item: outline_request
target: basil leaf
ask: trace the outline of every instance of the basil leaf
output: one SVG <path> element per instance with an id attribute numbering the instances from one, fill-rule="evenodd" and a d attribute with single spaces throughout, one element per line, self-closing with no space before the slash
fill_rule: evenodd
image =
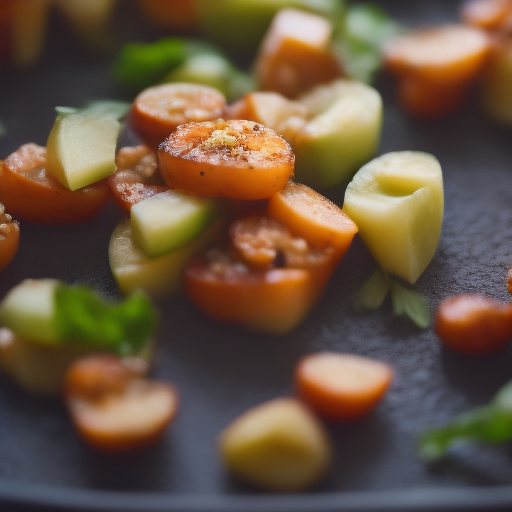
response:
<path id="1" fill-rule="evenodd" d="M 379 268 L 372 275 L 364 284 L 355 297 L 353 303 L 354 308 L 359 311 L 366 310 L 376 310 L 382 305 L 390 290 L 390 280 L 387 274 Z"/>
<path id="2" fill-rule="evenodd" d="M 55 291 L 55 324 L 59 338 L 65 343 L 82 343 L 92 347 L 111 351 L 123 356 L 136 354 L 144 345 L 153 334 L 157 324 L 157 316 L 147 295 L 140 292 L 135 292 L 119 304 L 110 303 L 86 286 L 69 286 L 60 282 Z"/>
<path id="3" fill-rule="evenodd" d="M 391 289 L 394 315 L 401 316 L 406 316 L 411 320 L 419 327 L 423 329 L 427 328 L 430 324 L 430 311 L 427 303 L 424 297 L 415 291 L 404 287 L 395 281 L 391 281 Z"/>
<path id="4" fill-rule="evenodd" d="M 495 396 L 489 405 L 477 408 L 458 416 L 445 426 L 429 430 L 421 437 L 419 455 L 428 460 L 435 460 L 445 455 L 449 448 L 458 442 L 474 440 L 490 444 L 501 443 L 512 440 L 512 381 L 504 386 Z"/>

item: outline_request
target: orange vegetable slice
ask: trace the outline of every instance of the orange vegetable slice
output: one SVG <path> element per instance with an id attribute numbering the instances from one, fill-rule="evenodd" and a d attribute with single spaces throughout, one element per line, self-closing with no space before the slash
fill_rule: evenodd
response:
<path id="1" fill-rule="evenodd" d="M 450 298 L 442 302 L 436 313 L 435 320 L 435 330 L 444 345 L 457 352 L 475 355 L 492 353 L 506 347 L 512 338 L 512 305 L 500 303 L 499 301 L 481 295 L 469 294 L 462 294 Z"/>
<path id="2" fill-rule="evenodd" d="M 351 421 L 358 420 L 369 414 L 384 395 L 392 382 L 393 372 L 390 366 L 385 363 L 353 355 L 327 352 L 305 356 L 296 366 L 295 379 L 298 396 L 320 415 L 325 418 L 334 421 Z"/>
<path id="3" fill-rule="evenodd" d="M 134 129 L 144 142 L 151 148 L 156 151 L 158 147 L 179 125 L 191 122 L 201 122 L 215 120 L 221 117 L 227 101 L 221 92 L 211 87 L 203 85 L 177 82 L 147 88 L 136 97 L 130 113 L 130 121 Z"/>
<path id="4" fill-rule="evenodd" d="M 281 190 L 293 173 L 295 159 L 290 145 L 273 131 L 261 125 L 250 121 L 234 120 L 218 120 L 217 122 L 191 123 L 179 127 L 176 132 L 166 139 L 159 149 L 160 170 L 169 187 L 182 189 L 202 196 L 215 197 L 228 197 L 247 200 L 264 199 Z"/>
<path id="5" fill-rule="evenodd" d="M 332 26 L 328 20 L 318 15 L 294 9 L 283 9 L 276 14 L 261 45 L 255 66 L 256 75 L 261 85 L 262 89 L 277 92 L 291 98 L 295 97 L 316 85 L 328 82 L 342 75 L 342 70 L 339 62 L 329 48 L 332 31 Z"/>
<path id="6" fill-rule="evenodd" d="M 463 21 L 468 24 L 488 30 L 496 30 L 512 28 L 512 0 L 468 0 L 462 5 L 461 14 Z"/>

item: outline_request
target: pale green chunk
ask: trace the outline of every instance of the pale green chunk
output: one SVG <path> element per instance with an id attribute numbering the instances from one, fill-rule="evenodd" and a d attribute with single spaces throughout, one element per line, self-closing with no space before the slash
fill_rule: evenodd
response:
<path id="1" fill-rule="evenodd" d="M 117 141 L 121 128 L 121 124 L 114 116 L 91 113 L 85 111 L 58 117 L 50 133 L 47 143 L 47 171 L 53 175 L 62 185 L 73 191 L 89 185 L 107 177 L 115 171 L 115 156 Z"/>
<path id="2" fill-rule="evenodd" d="M 55 309 L 55 291 L 58 281 L 51 279 L 35 280 L 27 279 L 9 291 L 0 304 L 0 325 L 9 329 L 22 339 L 48 344 L 57 344 L 60 340 L 54 323 Z"/>
<path id="3" fill-rule="evenodd" d="M 358 225 L 359 234 L 378 263 L 386 271 L 403 278 L 412 284 L 418 279 L 433 257 L 437 247 L 441 231 L 444 207 L 443 181 L 441 166 L 434 156 L 419 152 L 398 152 L 386 154 L 366 164 L 356 175 L 346 189 L 343 211 Z"/>
<path id="4" fill-rule="evenodd" d="M 207 226 L 212 218 L 214 202 L 210 200 L 170 190 L 145 199 L 131 207 L 131 222 L 134 241 L 142 248 L 146 255 L 153 257 L 157 257 L 177 249 L 198 236 Z"/>

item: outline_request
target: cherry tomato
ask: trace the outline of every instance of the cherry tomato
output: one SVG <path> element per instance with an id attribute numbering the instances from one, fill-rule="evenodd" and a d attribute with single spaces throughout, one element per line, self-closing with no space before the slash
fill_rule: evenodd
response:
<path id="1" fill-rule="evenodd" d="M 116 201 L 120 206 L 129 211 L 133 205 L 144 199 L 165 191 L 169 188 L 165 183 L 159 171 L 157 155 L 146 146 L 141 145 L 136 147 L 126 147 L 121 149 L 116 156 L 116 172 L 109 177 L 109 184 L 114 197 Z"/>
<path id="2" fill-rule="evenodd" d="M 160 147 L 159 158 L 161 172 L 170 187 L 183 189 L 199 195 L 213 197 L 228 197 L 247 200 L 265 199 L 282 189 L 293 172 L 295 158 L 290 145 L 273 131 L 260 124 L 251 121 L 231 120 L 225 121 L 221 119 L 216 122 L 192 123 L 180 126 Z"/>
<path id="3" fill-rule="evenodd" d="M 512 304 L 504 304 L 484 296 L 471 294 L 463 294 L 446 299 L 438 308 L 435 319 L 435 331 L 445 345 L 455 351 L 467 354 L 487 354 L 503 348 L 509 343 L 512 337 Z"/>
<path id="4" fill-rule="evenodd" d="M 150 87 L 141 92 L 134 101 L 130 114 L 130 122 L 137 133 L 148 146 L 156 151 L 161 143 L 182 124 L 190 122 L 200 122 L 216 120 L 222 116 L 226 101 L 225 97 L 217 89 L 204 85 L 176 82 Z"/>
<path id="5" fill-rule="evenodd" d="M 0 203 L 0 271 L 2 271 L 9 263 L 17 252 L 19 243 L 19 226 L 17 222 L 13 220 L 11 216 L 5 212 L 5 207 Z"/>
<path id="6" fill-rule="evenodd" d="M 8 211 L 19 219 L 38 224 L 60 225 L 84 222 L 98 214 L 110 197 L 110 189 L 106 179 L 73 192 L 63 186 L 46 172 L 46 149 L 35 144 L 25 144 L 0 163 L 0 200 Z"/>

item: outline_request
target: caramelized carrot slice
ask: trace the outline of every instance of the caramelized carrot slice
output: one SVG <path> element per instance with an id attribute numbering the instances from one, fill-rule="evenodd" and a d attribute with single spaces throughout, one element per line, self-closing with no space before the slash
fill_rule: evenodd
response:
<path id="1" fill-rule="evenodd" d="M 232 120 L 225 121 L 221 119 L 216 122 L 192 123 L 180 126 L 161 146 L 158 153 L 161 172 L 169 187 L 182 189 L 202 196 L 215 197 L 228 197 L 247 200 L 267 198 L 282 189 L 293 172 L 295 159 L 290 145 L 273 131 L 259 124 L 250 121 Z"/>
<path id="2" fill-rule="evenodd" d="M 177 82 L 147 88 L 136 97 L 130 113 L 130 122 L 137 133 L 148 146 L 156 152 L 158 147 L 179 125 L 191 122 L 201 122 L 215 120 L 221 117 L 226 103 L 225 97 L 217 89 L 204 85 Z"/>
<path id="3" fill-rule="evenodd" d="M 472 294 L 462 294 L 447 299 L 438 308 L 435 319 L 435 330 L 444 345 L 457 352 L 474 355 L 492 353 L 505 347 L 512 338 L 512 305 L 502 303 L 484 296 Z"/>
<path id="4" fill-rule="evenodd" d="M 75 191 L 71 191 L 46 172 L 46 148 L 33 144 L 25 144 L 0 163 L 0 202 L 4 204 L 7 211 L 19 219 L 38 224 L 48 224 L 52 225 L 80 223 L 89 220 L 100 212 L 110 197 L 110 189 L 106 179 Z"/>
<path id="5" fill-rule="evenodd" d="M 438 84 L 462 84 L 475 77 L 481 69 L 490 48 L 489 39 L 485 32 L 477 28 L 460 25 L 446 25 L 437 28 L 419 31 L 391 40 L 383 46 L 383 52 L 386 65 L 388 69 L 400 76 L 414 77 L 421 80 Z"/>
<path id="6" fill-rule="evenodd" d="M 129 211 L 133 205 L 144 199 L 165 191 L 169 188 L 165 183 L 158 169 L 158 160 L 157 155 L 146 146 L 141 145 L 136 147 L 126 147 L 121 149 L 116 156 L 116 172 L 109 177 L 109 185 L 115 199 L 120 206 Z"/>
<path id="7" fill-rule="evenodd" d="M 384 363 L 353 355 L 325 352 L 306 356 L 298 363 L 295 373 L 296 386 L 299 397 L 324 418 L 335 421 L 351 421 L 360 419 L 369 414 L 376 405 L 382 398 L 392 382 L 393 372 L 390 366 Z"/>
<path id="8" fill-rule="evenodd" d="M 286 225 L 296 236 L 301 236 L 314 246 L 326 248 L 334 248 L 339 258 L 344 256 L 358 230 L 356 224 L 347 216 L 336 205 L 314 190 L 304 185 L 289 181 L 284 189 L 270 197 L 268 204 L 268 215 Z"/>

